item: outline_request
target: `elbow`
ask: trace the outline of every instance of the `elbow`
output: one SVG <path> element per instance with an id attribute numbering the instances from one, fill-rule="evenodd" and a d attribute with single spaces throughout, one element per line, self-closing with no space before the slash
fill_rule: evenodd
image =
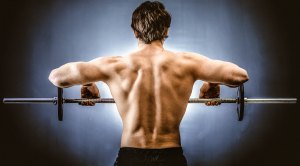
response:
<path id="1" fill-rule="evenodd" d="M 230 73 L 231 77 L 228 80 L 228 84 L 232 86 L 236 87 L 241 85 L 249 80 L 249 77 L 247 71 L 243 69 L 239 68 L 238 70 L 233 70 L 231 74 Z"/>
<path id="2" fill-rule="evenodd" d="M 237 75 L 236 78 L 237 76 L 237 81 L 239 84 L 239 85 L 244 83 L 248 81 L 249 79 L 249 77 L 247 71 L 243 69 L 239 69 L 241 70 L 235 75 Z"/>
<path id="3" fill-rule="evenodd" d="M 63 80 L 59 73 L 58 74 L 57 69 L 55 69 L 50 72 L 52 73 L 50 73 L 48 78 L 51 83 L 57 87 L 64 88 L 66 87 L 66 85 Z"/>
<path id="4" fill-rule="evenodd" d="M 61 82 L 58 75 L 57 70 L 58 69 L 55 69 L 50 72 L 52 73 L 50 73 L 48 78 L 50 82 L 54 85 L 58 87 L 60 87 Z"/>

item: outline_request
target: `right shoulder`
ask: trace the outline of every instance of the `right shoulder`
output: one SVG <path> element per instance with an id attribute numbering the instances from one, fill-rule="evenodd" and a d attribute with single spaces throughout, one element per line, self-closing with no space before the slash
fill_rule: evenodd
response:
<path id="1" fill-rule="evenodd" d="M 196 53 L 192 52 L 176 52 L 175 54 L 180 58 L 181 58 L 185 60 L 192 60 L 199 59 L 197 60 L 202 59 L 204 60 L 209 58 L 207 58 L 207 57 L 201 54 Z"/>
<path id="2" fill-rule="evenodd" d="M 190 67 L 200 67 L 197 65 L 200 65 L 210 60 L 209 58 L 203 55 L 197 53 L 191 52 L 176 52 L 175 54 L 178 60 L 187 65 Z"/>
<path id="3" fill-rule="evenodd" d="M 207 65 L 206 64 L 210 62 L 212 60 L 207 57 L 203 55 L 197 53 L 191 52 L 177 52 L 175 53 L 176 55 L 178 60 L 177 60 L 180 64 L 181 66 L 185 66 L 184 67 L 188 73 L 190 73 L 195 79 L 195 80 L 200 77 L 198 76 L 203 74 L 200 74 L 208 69 L 204 67 Z"/>

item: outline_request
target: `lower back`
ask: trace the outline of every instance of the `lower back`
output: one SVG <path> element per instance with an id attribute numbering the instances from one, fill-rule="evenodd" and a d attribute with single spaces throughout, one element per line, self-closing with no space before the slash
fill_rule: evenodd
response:
<path id="1" fill-rule="evenodd" d="M 142 129 L 139 130 L 135 132 L 132 132 L 124 130 L 122 136 L 121 147 L 129 147 L 142 148 L 157 149 L 164 148 L 179 147 L 181 146 L 180 139 L 180 135 L 179 130 L 174 130 L 170 133 L 166 133 L 162 134 L 163 133 L 158 134 L 157 132 L 152 133 Z"/>
<path id="2" fill-rule="evenodd" d="M 179 60 L 178 61 L 174 55 L 166 55 L 163 54 L 146 57 L 140 55 L 136 57 L 130 57 L 129 61 L 132 63 L 129 69 L 123 69 L 130 71 L 123 72 L 122 80 L 110 87 L 117 104 L 123 123 L 123 132 L 122 136 L 121 147 L 152 148 L 162 148 L 179 147 L 181 146 L 180 139 L 179 126 L 184 114 L 194 81 L 192 77 L 186 73 L 185 69 L 178 65 Z M 122 93 L 123 98 L 118 97 L 121 95 L 114 95 L 114 91 L 119 94 Z M 125 89 L 121 86 L 123 82 L 127 82 Z"/>

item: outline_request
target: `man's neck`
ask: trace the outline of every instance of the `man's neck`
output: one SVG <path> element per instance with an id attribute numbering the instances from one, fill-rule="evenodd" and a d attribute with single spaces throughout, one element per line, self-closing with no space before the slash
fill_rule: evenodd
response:
<path id="1" fill-rule="evenodd" d="M 139 40 L 138 43 L 138 49 L 153 48 L 159 49 L 163 49 L 163 41 L 157 40 L 153 41 L 149 44 L 144 43 L 143 41 Z"/>

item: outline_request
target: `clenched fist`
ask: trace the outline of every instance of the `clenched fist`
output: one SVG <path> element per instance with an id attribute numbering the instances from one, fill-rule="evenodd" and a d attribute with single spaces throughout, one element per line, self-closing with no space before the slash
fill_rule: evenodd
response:
<path id="1" fill-rule="evenodd" d="M 100 98 L 100 93 L 95 83 L 90 83 L 92 84 L 82 85 L 81 88 L 81 98 L 90 99 Z M 85 102 L 81 102 L 80 105 L 87 106 L 94 106 L 95 104 L 95 102 L 91 101 L 87 101 Z"/>
<path id="2" fill-rule="evenodd" d="M 200 93 L 199 98 L 219 98 L 220 96 L 220 86 L 219 84 L 204 82 L 200 90 Z M 220 102 L 216 101 L 213 101 L 209 102 L 204 103 L 208 106 L 216 106 L 221 104 Z"/>

